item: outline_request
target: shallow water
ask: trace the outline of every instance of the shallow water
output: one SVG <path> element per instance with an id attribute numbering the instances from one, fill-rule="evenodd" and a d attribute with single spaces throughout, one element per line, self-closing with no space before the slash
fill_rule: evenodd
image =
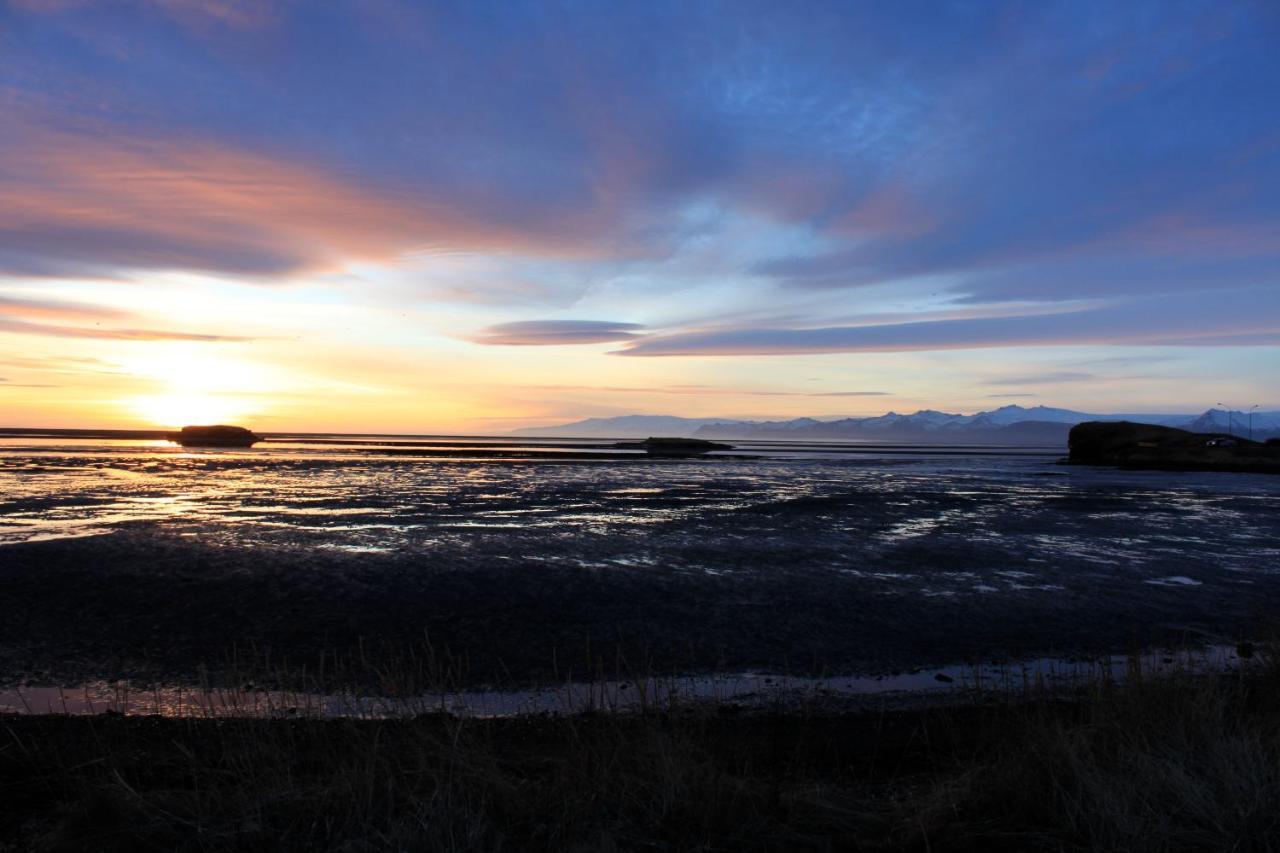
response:
<path id="1" fill-rule="evenodd" d="M 428 640 L 465 658 L 471 687 L 500 677 L 516 684 L 561 684 L 568 669 L 624 675 L 631 669 L 695 675 L 720 671 L 887 673 L 955 662 L 1121 652 L 1158 642 L 1236 641 L 1280 609 L 1280 478 L 1257 475 L 1120 471 L 1060 465 L 1055 451 L 760 444 L 741 448 L 749 456 L 678 461 L 581 458 L 582 441 L 521 444 L 540 451 L 574 450 L 566 459 L 480 459 L 485 446 L 451 440 L 463 456 L 379 455 L 377 444 L 267 444 L 248 451 L 187 451 L 158 443 L 9 439 L 0 441 L 0 635 L 0 682 L 81 683 L 131 678 L 143 683 L 190 684 L 228 667 L 228 650 L 253 648 L 273 661 L 355 655 L 371 644 L 402 648 Z"/>
<path id="2" fill-rule="evenodd" d="M 1054 588 L 1064 571 L 1085 572 L 1120 566 L 1137 582 L 1192 588 L 1204 582 L 1198 574 L 1231 572 L 1241 584 L 1280 569 L 1280 479 L 1265 476 L 1127 472 L 1057 465 L 1057 454 L 926 455 L 843 453 L 835 446 L 766 447 L 766 458 L 620 463 L 612 461 L 477 460 L 370 456 L 345 446 L 289 445 L 244 451 L 189 452 L 160 443 L 9 439 L 0 448 L 0 545 L 93 535 L 147 522 L 230 546 L 321 549 L 356 554 L 425 554 L 559 562 L 595 568 L 650 566 L 689 572 L 726 573 L 763 569 L 782 552 L 812 570 L 868 576 L 898 589 L 928 596 L 981 594 Z"/>
<path id="3" fill-rule="evenodd" d="M 670 709 L 700 704 L 721 709 L 727 706 L 753 710 L 844 710 L 879 705 L 938 704 L 991 697 L 1006 700 L 1033 698 L 1042 691 L 1064 696 L 1073 691 L 1138 678 L 1155 678 L 1233 672 L 1249 666 L 1231 646 L 1211 645 L 1195 650 L 1163 650 L 1137 655 L 1116 655 L 1088 661 L 1041 658 L 1002 664 L 954 665 L 879 676 L 833 675 L 819 678 L 770 673 L 747 673 L 576 682 L 531 689 L 458 689 L 397 697 L 276 690 L 158 685 L 142 688 L 123 682 L 93 682 L 72 687 L 14 686 L 0 689 L 0 714 L 93 714 L 156 715 L 172 717 L 300 717 L 386 719 L 437 713 L 471 717 L 504 717 L 525 714 L 572 714 L 595 711 L 626 712 Z"/>

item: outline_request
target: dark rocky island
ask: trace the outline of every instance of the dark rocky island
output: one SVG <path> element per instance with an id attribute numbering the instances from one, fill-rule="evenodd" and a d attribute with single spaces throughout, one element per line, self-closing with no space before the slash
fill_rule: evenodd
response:
<path id="1" fill-rule="evenodd" d="M 1109 422 L 1092 421 L 1076 425 L 1069 433 L 1069 464 L 1114 466 L 1134 470 L 1212 471 L 1251 473 L 1280 473 L 1280 445 L 1253 441 L 1233 435 L 1213 433 L 1199 433 L 1168 427 L 1123 421 Z"/>
<path id="2" fill-rule="evenodd" d="M 664 437 L 650 437 L 640 442 L 619 442 L 614 446 L 620 449 L 631 449 L 644 450 L 651 456 L 668 458 L 675 457 L 691 457 L 700 456 L 712 451 L 733 450 L 732 445 L 694 438 Z"/>
<path id="3" fill-rule="evenodd" d="M 249 447 L 263 439 L 246 428 L 226 425 L 209 425 L 205 426 L 185 426 L 179 432 L 167 433 L 166 439 L 186 447 L 229 447 L 240 448 Z"/>

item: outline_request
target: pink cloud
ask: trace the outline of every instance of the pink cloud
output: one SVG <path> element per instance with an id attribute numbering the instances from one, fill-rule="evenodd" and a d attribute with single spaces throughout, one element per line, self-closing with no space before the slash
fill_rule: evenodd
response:
<path id="1" fill-rule="evenodd" d="M 202 139 L 138 137 L 101 129 L 91 135 L 18 120 L 0 130 L 5 156 L 0 168 L 0 266 L 23 272 L 152 269 L 193 269 L 268 275 L 299 271 L 334 271 L 351 262 L 380 262 L 411 252 L 450 249 L 572 255 L 582 250 L 570 240 L 541 239 L 516 227 L 476 220 L 454 207 L 431 203 L 409 189 L 375 187 L 309 163 L 240 150 Z"/>
<path id="2" fill-rule="evenodd" d="M 0 316 L 0 334 L 18 334 L 43 336 L 108 340 L 141 341 L 239 342 L 255 340 L 249 337 L 229 335 L 193 333 L 163 330 L 73 326 L 33 323 Z"/>
<path id="3" fill-rule="evenodd" d="M 0 317 L 19 317 L 23 319 L 87 321 L 117 320 L 132 316 L 127 312 L 105 306 L 84 303 L 11 297 L 0 295 Z"/>
<path id="4" fill-rule="evenodd" d="M 112 324 L 139 320 L 138 315 L 105 306 L 82 303 L 9 297 L 0 295 L 0 333 L 61 337 L 118 340 L 178 340 L 203 342 L 252 340 L 243 336 L 126 327 L 122 328 Z"/>

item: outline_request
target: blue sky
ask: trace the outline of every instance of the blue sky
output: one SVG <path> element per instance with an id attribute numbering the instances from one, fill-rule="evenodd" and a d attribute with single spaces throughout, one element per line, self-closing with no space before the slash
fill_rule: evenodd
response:
<path id="1" fill-rule="evenodd" d="M 1270 2 L 1050 3 L 582 3 L 240 2 L 236 0 L 9 0 L 0 12 L 0 400 L 19 422 L 121 424 L 228 414 L 286 428 L 490 429 L 636 411 L 735 416 L 844 415 L 918 406 L 970 410 L 1015 398 L 1103 411 L 1280 402 L 1280 6 Z"/>

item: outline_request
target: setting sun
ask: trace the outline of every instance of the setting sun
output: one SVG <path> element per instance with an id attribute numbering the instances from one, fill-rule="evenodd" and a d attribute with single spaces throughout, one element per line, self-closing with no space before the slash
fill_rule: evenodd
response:
<path id="1" fill-rule="evenodd" d="M 176 427 L 187 425 L 226 423 L 240 420 L 251 414 L 246 401 L 234 397 L 203 393 L 173 393 L 134 398 L 130 402 L 133 412 L 153 426 Z"/>
<path id="2" fill-rule="evenodd" d="M 181 343 L 168 344 L 162 356 L 126 364 L 126 369 L 155 383 L 157 392 L 124 398 L 125 408 L 152 426 L 176 427 L 181 425 L 232 422 L 257 414 L 260 407 L 245 396 L 269 393 L 275 385 L 268 370 L 225 352 L 216 351 L 204 346 Z"/>

